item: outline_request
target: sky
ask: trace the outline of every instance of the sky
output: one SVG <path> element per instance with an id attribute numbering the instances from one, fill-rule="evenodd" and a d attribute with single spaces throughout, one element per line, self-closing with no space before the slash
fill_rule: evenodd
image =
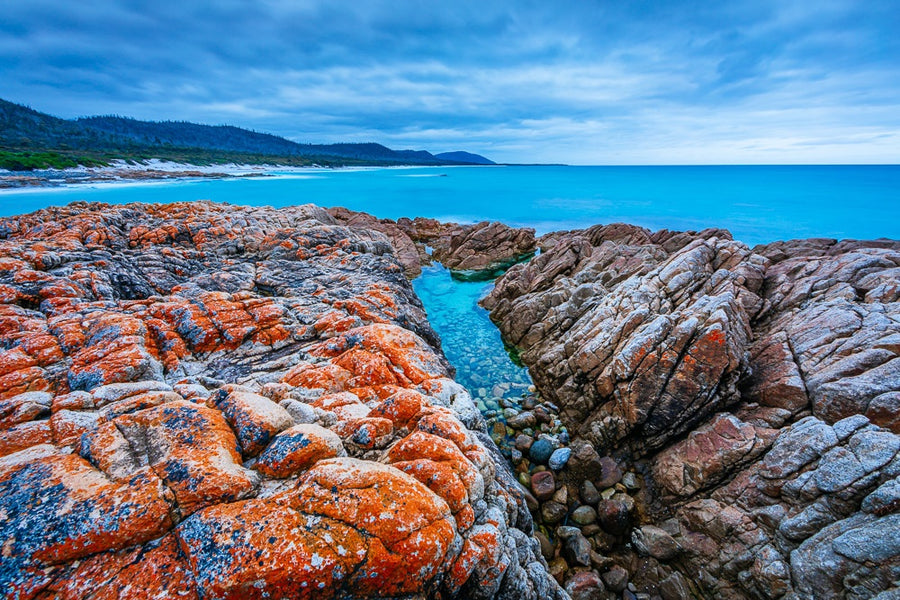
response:
<path id="1" fill-rule="evenodd" d="M 246 127 L 303 142 L 376 141 L 393 148 L 478 152 L 498 162 L 592 164 L 701 164 L 900 163 L 900 1 L 893 0 L 573 1 L 453 1 L 159 0 L 0 0 L 0 97 L 65 118 L 114 113 L 149 120 L 181 120 Z"/>

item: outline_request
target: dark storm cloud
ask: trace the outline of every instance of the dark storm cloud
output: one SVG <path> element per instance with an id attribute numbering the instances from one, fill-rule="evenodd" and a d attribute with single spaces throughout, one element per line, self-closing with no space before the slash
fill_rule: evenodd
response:
<path id="1" fill-rule="evenodd" d="M 0 21 L 0 96 L 63 116 L 115 113 L 151 119 L 169 118 L 232 124 L 278 133 L 301 141 L 376 140 L 395 147 L 415 147 L 438 151 L 460 148 L 483 152 L 498 160 L 597 163 L 644 162 L 880 162 L 900 160 L 900 45 L 894 32 L 899 24 L 894 2 L 659 2 L 637 1 L 559 3 L 537 2 L 400 2 L 194 1 L 163 2 L 12 0 Z"/>

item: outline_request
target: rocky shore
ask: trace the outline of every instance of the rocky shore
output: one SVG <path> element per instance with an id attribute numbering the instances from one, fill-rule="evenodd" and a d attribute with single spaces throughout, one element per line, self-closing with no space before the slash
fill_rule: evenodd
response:
<path id="1" fill-rule="evenodd" d="M 544 236 L 541 256 L 509 270 L 483 302 L 508 341 L 518 347 L 542 397 L 560 408 L 560 418 L 571 434 L 572 459 L 559 477 L 533 473 L 530 487 L 541 503 L 536 519 L 539 531 L 556 534 L 541 543 L 555 575 L 564 568 L 591 584 L 581 597 L 604 598 L 601 587 L 629 598 L 896 598 L 900 593 L 900 338 L 900 241 L 798 240 L 748 248 L 723 231 L 655 232 L 627 225 L 611 225 Z"/>
<path id="2" fill-rule="evenodd" d="M 0 170 L 0 189 L 12 189 L 38 187 L 57 187 L 76 184 L 116 183 L 141 182 L 181 179 L 217 179 L 271 176 L 262 167 L 243 165 L 224 165 L 200 166 L 154 160 L 130 164 L 123 161 L 115 161 L 110 166 L 39 170 L 24 172 Z"/>
<path id="3" fill-rule="evenodd" d="M 0 585 L 9 598 L 551 598 L 580 600 L 896 598 L 900 587 L 900 241 L 801 240 L 748 248 L 723 231 L 657 232 L 622 224 L 544 235 L 495 223 L 460 225 L 419 218 L 390 221 L 343 209 L 238 207 L 201 202 L 163 205 L 78 204 L 0 220 Z M 434 259 L 463 279 L 500 277 L 483 303 L 534 379 L 533 388 L 499 385 L 473 396 L 457 383 L 409 280 Z"/>
<path id="4" fill-rule="evenodd" d="M 455 383 L 419 302 L 393 256 L 389 239 L 377 231 L 339 225 L 324 211 L 310 205 L 279 210 L 198 203 L 161 205 L 76 204 L 0 220 L 0 455 L 0 589 L 8 598 L 416 598 L 565 598 L 565 594 L 548 572 L 515 478 L 483 429 L 482 418 L 465 389 Z"/>

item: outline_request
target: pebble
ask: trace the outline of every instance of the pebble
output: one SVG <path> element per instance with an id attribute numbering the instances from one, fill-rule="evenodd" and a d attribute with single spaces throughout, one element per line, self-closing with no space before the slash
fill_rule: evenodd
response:
<path id="1" fill-rule="evenodd" d="M 571 450 L 568 448 L 559 448 L 552 453 L 549 459 L 548 463 L 551 469 L 558 471 L 563 469 L 571 456 Z"/>
<path id="2" fill-rule="evenodd" d="M 573 600 L 603 600 L 606 596 L 604 592 L 604 587 L 599 575 L 592 571 L 581 571 L 574 574 L 566 583 L 565 590 Z"/>
<path id="3" fill-rule="evenodd" d="M 626 489 L 630 491 L 635 491 L 640 489 L 640 484 L 635 474 L 631 472 L 628 472 L 623 475 L 622 482 Z"/>
<path id="4" fill-rule="evenodd" d="M 618 565 L 615 565 L 606 572 L 602 574 L 602 578 L 607 588 L 611 591 L 619 593 L 623 592 L 626 588 L 628 583 L 628 572 L 622 567 Z"/>
<path id="5" fill-rule="evenodd" d="M 517 463 L 523 458 L 523 454 L 518 448 L 513 448 L 510 452 L 510 456 L 511 462 Z"/>
<path id="6" fill-rule="evenodd" d="M 595 505 L 601 500 L 601 495 L 593 484 L 593 483 L 588 480 L 582 482 L 580 490 L 579 489 L 581 500 L 586 504 Z"/>
<path id="7" fill-rule="evenodd" d="M 567 507 L 563 504 L 552 501 L 547 501 L 541 507 L 541 516 L 545 524 L 555 524 L 562 520 L 567 515 Z"/>
<path id="8" fill-rule="evenodd" d="M 546 464 L 554 450 L 553 444 L 545 439 L 539 439 L 532 444 L 529 451 L 529 456 L 532 462 L 540 464 Z"/>
<path id="9" fill-rule="evenodd" d="M 565 526 L 557 528 L 557 534 L 562 541 L 563 549 L 563 553 L 569 563 L 586 567 L 591 567 L 590 557 L 591 551 L 590 542 L 583 536 L 580 530 L 576 527 Z"/>
<path id="10" fill-rule="evenodd" d="M 597 519 L 597 513 L 594 508 L 588 505 L 583 505 L 574 510 L 571 515 L 571 519 L 576 523 L 583 526 L 593 524 Z"/>
<path id="11" fill-rule="evenodd" d="M 557 502 L 564 505 L 568 504 L 568 492 L 566 486 L 561 486 L 555 493 L 553 496 L 553 501 Z"/>
<path id="12" fill-rule="evenodd" d="M 553 557 L 555 549 L 554 545 L 545 534 L 540 531 L 535 531 L 534 537 L 539 541 L 542 556 L 547 560 L 551 560 Z"/>
<path id="13" fill-rule="evenodd" d="M 549 562 L 548 569 L 549 573 L 556 579 L 559 584 L 562 584 L 566 573 L 568 569 L 568 565 L 565 559 L 561 557 L 558 557 Z"/>
<path id="14" fill-rule="evenodd" d="M 531 489 L 539 501 L 548 501 L 554 494 L 556 490 L 555 485 L 555 479 L 551 471 L 543 471 L 533 474 L 530 481 Z"/>
<path id="15" fill-rule="evenodd" d="M 612 499 L 602 501 L 598 506 L 597 510 L 601 526 L 605 531 L 614 535 L 622 535 L 628 531 L 632 524 L 632 518 L 631 514 L 634 508 L 634 500 L 627 496 L 621 495 Z"/>
<path id="16" fill-rule="evenodd" d="M 521 434 L 516 437 L 515 442 L 515 446 L 519 451 L 525 452 L 529 450 L 533 443 L 533 438 L 525 434 Z"/>
<path id="17" fill-rule="evenodd" d="M 612 487 L 622 479 L 622 472 L 615 460 L 607 456 L 600 459 L 600 465 L 602 469 L 602 474 L 600 479 L 595 482 L 598 488 L 605 488 Z"/>
<path id="18" fill-rule="evenodd" d="M 520 413 L 507 416 L 507 422 L 509 426 L 515 429 L 523 429 L 533 427 L 536 423 L 536 418 L 533 412 L 525 411 Z M 512 410 L 511 408 L 506 410 Z"/>

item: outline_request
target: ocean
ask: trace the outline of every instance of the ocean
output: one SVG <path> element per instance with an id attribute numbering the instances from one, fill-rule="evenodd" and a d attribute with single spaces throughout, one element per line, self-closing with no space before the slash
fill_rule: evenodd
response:
<path id="1" fill-rule="evenodd" d="M 388 218 L 423 216 L 461 222 L 498 219 L 511 225 L 536 227 L 538 233 L 589 226 L 596 223 L 627 222 L 655 229 L 698 229 L 724 226 L 748 246 L 780 239 L 811 237 L 862 238 L 900 238 L 900 166 L 717 166 L 637 167 L 499 166 L 495 167 L 440 167 L 334 170 L 324 169 L 265 178 L 213 180 L 208 179 L 130 184 L 90 184 L 68 187 L 0 191 L 0 215 L 11 215 L 78 200 L 110 202 L 162 202 L 207 199 L 238 204 L 283 206 L 311 202 L 325 206 L 342 206 Z"/>

